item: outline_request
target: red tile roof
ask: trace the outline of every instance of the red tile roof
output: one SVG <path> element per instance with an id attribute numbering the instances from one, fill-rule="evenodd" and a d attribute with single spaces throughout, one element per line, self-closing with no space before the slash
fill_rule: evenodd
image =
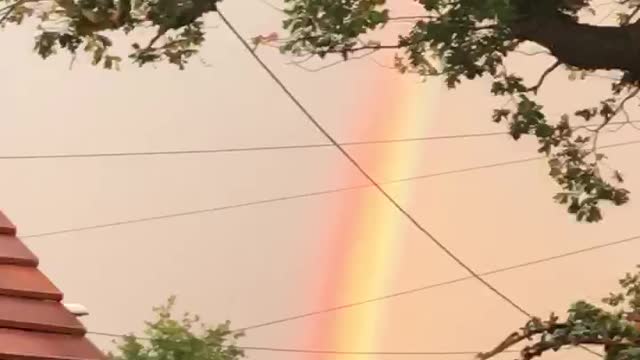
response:
<path id="1" fill-rule="evenodd" d="M 107 358 L 85 337 L 86 329 L 60 302 L 63 296 L 62 292 L 38 269 L 38 259 L 16 235 L 16 228 L 4 214 L 0 211 L 0 360 L 101 360 Z"/>
<path id="2" fill-rule="evenodd" d="M 0 234 L 7 235 L 12 235 L 12 236 L 16 235 L 17 229 L 13 223 L 1 212 L 0 213 Z"/>

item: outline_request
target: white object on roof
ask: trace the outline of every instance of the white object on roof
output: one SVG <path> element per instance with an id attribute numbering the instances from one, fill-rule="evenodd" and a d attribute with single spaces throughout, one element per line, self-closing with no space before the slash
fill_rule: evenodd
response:
<path id="1" fill-rule="evenodd" d="M 89 313 L 86 307 L 80 304 L 63 304 L 66 309 L 77 317 L 79 317 L 89 315 Z"/>

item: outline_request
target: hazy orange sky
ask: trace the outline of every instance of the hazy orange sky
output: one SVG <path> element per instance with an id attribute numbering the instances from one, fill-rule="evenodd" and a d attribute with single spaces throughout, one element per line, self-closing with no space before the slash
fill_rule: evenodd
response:
<path id="1" fill-rule="evenodd" d="M 308 299 L 314 265 L 326 226 L 340 220 L 333 217 L 352 195 L 339 193 L 232 210 L 24 240 L 40 256 L 43 269 L 66 294 L 66 301 L 82 303 L 92 312 L 84 321 L 90 331 L 121 333 L 141 330 L 153 307 L 172 294 L 178 295 L 179 308 L 201 314 L 211 324 L 228 319 L 240 327 L 315 310 Z M 210 67 L 196 62 L 183 72 L 167 66 L 140 69 L 128 64 L 119 72 L 104 72 L 79 59 L 71 72 L 64 56 L 43 62 L 32 53 L 32 29 L 9 29 L 0 34 L 5 53 L 0 68 L 3 75 L 0 155 L 175 150 L 315 143 L 327 142 L 261 70 L 214 14 L 202 55 Z M 26 235 L 220 206 L 301 193 L 320 191 L 364 183 L 334 148 L 102 159 L 2 160 L 1 207 Z M 391 195 L 403 193 L 411 185 L 409 210 L 462 260 L 481 272 L 638 235 L 637 224 L 640 169 L 633 159 L 639 148 L 631 146 L 608 150 L 612 163 L 622 169 L 633 196 L 630 205 L 606 211 L 603 223 L 591 225 L 578 224 L 550 199 L 556 190 L 542 161 L 443 176 L 386 186 Z M 526 319 L 476 281 L 469 281 L 338 312 L 286 323 L 249 332 L 243 345 L 297 348 L 305 332 L 326 317 L 347 318 L 360 311 L 385 313 L 384 326 L 376 330 L 379 341 L 372 349 L 330 349 L 352 351 L 472 351 L 489 349 Z M 340 141 L 364 141 L 354 129 L 376 128 L 378 121 L 394 121 L 373 116 L 354 116 L 354 107 L 376 107 L 386 96 L 367 99 L 367 89 L 387 83 L 400 84 L 423 96 L 429 107 L 424 133 L 396 133 L 397 138 L 497 131 L 505 129 L 489 121 L 492 107 L 498 102 L 487 93 L 488 81 L 465 83 L 457 91 L 446 91 L 438 81 L 424 83 L 366 60 L 355 61 L 318 72 L 308 72 L 286 63 L 291 60 L 268 48 L 259 51 L 266 61 L 326 128 Z M 639 262 L 635 257 L 640 243 L 630 243 L 487 277 L 490 282 L 532 313 L 563 312 L 571 302 L 580 298 L 596 301 L 616 285 L 616 279 Z M 496 137 L 350 147 L 355 157 L 381 181 L 535 156 L 535 144 Z M 403 254 L 387 291 L 399 291 L 468 275 L 389 206 L 374 190 L 360 190 L 383 215 L 407 228 L 397 240 Z M 540 94 L 552 115 L 598 101 L 608 89 L 607 81 L 570 82 L 560 73 L 552 75 Z M 221 8 L 247 37 L 279 30 L 280 14 L 257 0 L 226 1 Z M 376 159 L 391 151 L 422 154 L 421 164 L 403 173 L 376 172 Z M 532 79 L 552 61 L 548 58 L 520 56 L 512 64 Z M 299 355 L 249 351 L 249 359 L 274 360 L 300 359 Z M 604 136 L 603 143 L 640 139 L 633 128 Z M 590 356 L 575 350 L 551 356 L 573 360 Z M 94 336 L 93 341 L 108 349 L 111 339 Z M 392 357 L 359 356 L 363 359 L 396 359 Z M 433 356 L 450 360 L 469 356 Z M 380 54 L 378 61 L 389 62 L 391 58 Z"/>

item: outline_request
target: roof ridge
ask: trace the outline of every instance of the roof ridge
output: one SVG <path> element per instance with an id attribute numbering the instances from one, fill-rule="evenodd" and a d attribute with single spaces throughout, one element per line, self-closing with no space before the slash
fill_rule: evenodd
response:
<path id="1" fill-rule="evenodd" d="M 77 318 L 61 302 L 63 294 L 38 267 L 39 261 L 35 254 L 17 236 L 17 228 L 0 210 L 0 359 L 9 358 L 20 358 L 32 360 L 100 360 L 106 357 L 85 336 L 87 330 Z"/>

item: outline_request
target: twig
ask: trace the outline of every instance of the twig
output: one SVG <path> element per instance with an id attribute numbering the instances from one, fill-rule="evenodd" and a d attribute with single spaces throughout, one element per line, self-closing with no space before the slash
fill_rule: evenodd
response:
<path id="1" fill-rule="evenodd" d="M 277 12 L 284 13 L 284 10 L 278 7 L 267 0 L 258 0 L 266 6 Z"/>
<path id="2" fill-rule="evenodd" d="M 68 70 L 72 70 L 76 60 L 77 54 L 73 53 L 71 57 L 71 59 L 69 65 Z"/>
<path id="3" fill-rule="evenodd" d="M 12 7 L 6 11 L 6 13 L 0 19 L 0 25 L 15 11 L 16 7 L 17 6 L 14 6 Z"/>
<path id="4" fill-rule="evenodd" d="M 7 10 L 6 11 L 6 12 L 0 19 L 0 24 L 2 24 L 16 9 L 19 6 L 26 2 L 26 0 L 20 0 L 15 3 L 11 5 L 9 5 L 0 10 L 1 11 Z"/>
<path id="5" fill-rule="evenodd" d="M 156 35 L 152 38 L 150 40 L 147 46 L 146 45 L 146 50 L 150 50 L 157 41 L 164 35 L 166 31 L 163 31 L 159 30 Z"/>
<path id="6" fill-rule="evenodd" d="M 524 334 L 522 334 L 515 332 L 511 334 L 503 341 L 497 346 L 493 349 L 487 352 L 477 354 L 476 358 L 480 360 L 486 360 L 491 358 L 498 354 L 503 352 L 526 338 Z"/>
<path id="7" fill-rule="evenodd" d="M 640 11 L 640 5 L 637 5 L 635 8 L 626 20 L 620 25 L 626 25 L 630 23 L 634 16 L 635 17 Z"/>
<path id="8" fill-rule="evenodd" d="M 598 165 L 600 162 L 597 152 L 599 135 L 602 129 L 609 124 L 612 119 L 614 118 L 621 112 L 625 115 L 626 119 L 626 123 L 631 124 L 630 118 L 627 111 L 624 107 L 627 101 L 636 96 L 640 91 L 640 87 L 637 87 L 634 91 L 630 92 L 620 103 L 611 115 L 606 115 L 604 118 L 606 119 L 594 130 L 588 130 L 594 132 L 592 143 L 592 148 L 591 153 L 594 154 L 595 160 L 596 170 L 599 171 Z M 618 131 L 621 127 L 617 129 Z"/>
<path id="9" fill-rule="evenodd" d="M 289 62 L 288 64 L 293 65 L 302 69 L 306 71 L 313 72 L 318 72 L 324 70 L 328 68 L 342 64 L 351 60 L 355 60 L 362 59 L 371 55 L 375 53 L 378 50 L 370 50 L 372 51 L 360 55 L 349 57 L 348 60 L 338 60 L 321 66 L 316 68 L 312 68 L 306 67 L 302 64 L 312 59 L 313 58 L 313 54 L 306 58 L 302 60 Z"/>
<path id="10" fill-rule="evenodd" d="M 528 89 L 528 91 L 535 93 L 533 94 L 537 94 L 539 89 L 542 85 L 547 76 L 563 63 L 559 62 L 561 61 L 557 61 L 544 71 L 536 85 Z"/>
<path id="11" fill-rule="evenodd" d="M 605 117 L 605 121 L 594 131 L 597 133 L 603 128 L 619 113 L 623 110 L 626 103 L 628 101 L 640 93 L 640 87 L 637 87 L 625 97 L 611 115 Z"/>
<path id="12" fill-rule="evenodd" d="M 529 339 L 533 336 L 545 333 L 550 333 L 558 329 L 564 328 L 568 325 L 562 323 L 548 322 L 532 328 L 524 327 L 521 332 L 515 332 L 509 335 L 509 336 L 493 349 L 487 352 L 478 354 L 476 357 L 480 360 L 487 360 L 501 353 L 520 342 Z M 526 351 L 526 348 L 521 351 Z"/>
<path id="13" fill-rule="evenodd" d="M 383 63 L 373 57 L 372 57 L 368 60 L 375 64 L 381 67 L 387 69 L 394 70 L 396 69 L 394 66 L 390 65 L 383 64 Z"/>

